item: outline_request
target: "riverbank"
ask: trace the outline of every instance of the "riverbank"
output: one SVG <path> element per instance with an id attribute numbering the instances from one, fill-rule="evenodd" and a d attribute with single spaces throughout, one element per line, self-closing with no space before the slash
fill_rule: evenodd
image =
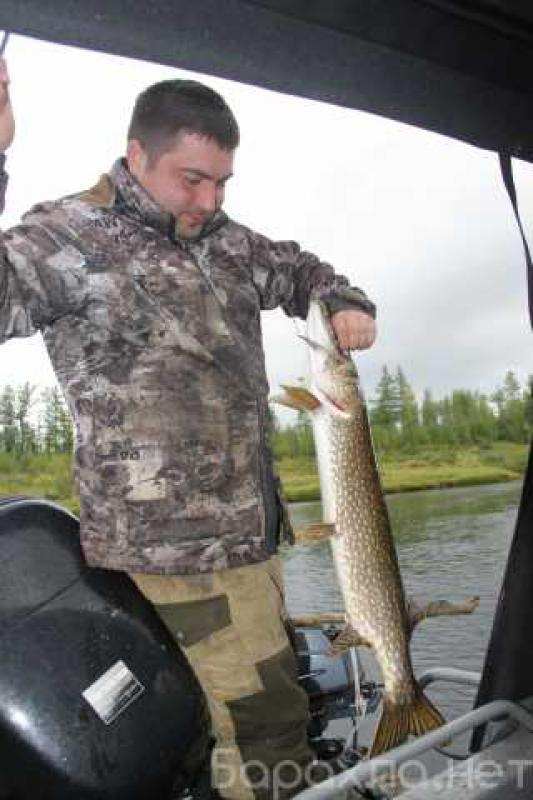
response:
<path id="1" fill-rule="evenodd" d="M 477 485 L 515 480 L 523 478 L 528 454 L 528 445 L 499 442 L 488 446 L 454 449 L 430 449 L 412 454 L 397 454 L 380 458 L 380 469 L 385 490 L 389 493 L 443 487 Z M 15 458 L 5 453 L 0 453 L 0 496 L 28 495 L 45 497 L 79 514 L 79 500 L 74 491 L 71 468 L 71 456 L 67 454 L 37 455 Z M 314 461 L 310 459 L 283 459 L 276 464 L 283 482 L 286 499 L 292 502 L 320 500 L 318 477 Z"/>
<path id="2" fill-rule="evenodd" d="M 482 485 L 522 479 L 527 462 L 528 445 L 503 442 L 498 442 L 490 445 L 458 449 L 448 448 L 433 448 L 415 453 L 398 453 L 383 456 L 378 460 L 385 493 L 393 493 L 433 488 Z M 320 500 L 318 475 L 314 461 L 309 459 L 284 459 L 277 464 L 284 488 L 286 499 L 291 502 Z"/>
<path id="3" fill-rule="evenodd" d="M 0 497 L 7 496 L 27 495 L 46 498 L 62 506 L 79 516 L 79 500 L 75 493 L 72 475 L 72 458 L 70 454 L 30 455 L 15 458 L 6 453 L 0 453 Z"/>

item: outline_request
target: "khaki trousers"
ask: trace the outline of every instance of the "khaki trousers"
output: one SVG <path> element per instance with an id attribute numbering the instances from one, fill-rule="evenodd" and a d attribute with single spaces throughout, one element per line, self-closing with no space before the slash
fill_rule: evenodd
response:
<path id="1" fill-rule="evenodd" d="M 235 800 L 290 797 L 303 787 L 301 777 L 313 758 L 307 742 L 306 730 L 309 716 L 307 695 L 297 682 L 296 661 L 284 627 L 285 610 L 282 570 L 279 558 L 275 556 L 265 562 L 196 576 L 166 576 L 135 574 L 130 576 L 144 595 L 148 598 L 184 651 L 207 697 L 216 742 L 212 757 L 212 783 L 222 797 Z"/>

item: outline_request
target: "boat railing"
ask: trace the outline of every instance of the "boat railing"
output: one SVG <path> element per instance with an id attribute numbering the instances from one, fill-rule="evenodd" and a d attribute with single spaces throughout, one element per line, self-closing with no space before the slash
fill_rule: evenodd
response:
<path id="1" fill-rule="evenodd" d="M 418 685 L 423 689 L 432 683 L 440 681 L 450 683 L 456 683 L 462 685 L 467 685 L 477 687 L 481 679 L 481 674 L 473 671 L 469 671 L 446 667 L 438 667 L 427 670 L 417 677 Z"/>
<path id="2" fill-rule="evenodd" d="M 402 764 L 432 749 L 446 745 L 455 737 L 478 726 L 494 721 L 509 718 L 524 726 L 529 732 L 533 733 L 533 715 L 519 704 L 504 700 L 497 700 L 475 709 L 449 722 L 437 729 L 393 749 L 384 754 L 363 761 L 339 774 L 311 787 L 296 795 L 296 800 L 323 800 L 339 796 L 351 787 L 364 791 L 365 785 L 384 774 L 390 774 Z M 481 677 L 478 673 L 449 668 L 435 668 L 422 673 L 418 679 L 422 687 L 440 681 L 477 686 Z"/>

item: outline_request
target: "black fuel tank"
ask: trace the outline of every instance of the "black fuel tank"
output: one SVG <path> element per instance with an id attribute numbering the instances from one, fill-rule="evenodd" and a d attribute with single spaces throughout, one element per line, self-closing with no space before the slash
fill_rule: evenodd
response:
<path id="1" fill-rule="evenodd" d="M 206 757 L 210 725 L 203 696 L 187 661 L 152 608 L 124 573 L 86 567 L 80 549 L 78 520 L 62 508 L 37 499 L 17 498 L 0 501 L 0 800 L 141 800 L 170 798 L 174 783 L 187 783 Z"/>

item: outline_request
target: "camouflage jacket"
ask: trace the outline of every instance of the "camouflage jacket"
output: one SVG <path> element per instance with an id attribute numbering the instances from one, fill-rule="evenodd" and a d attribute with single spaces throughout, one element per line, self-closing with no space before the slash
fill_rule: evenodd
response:
<path id="1" fill-rule="evenodd" d="M 272 473 L 271 455 L 265 441 L 268 388 L 261 337 L 260 311 L 281 305 L 287 314 L 305 318 L 312 288 L 327 298 L 332 308 L 354 306 L 372 312 L 372 303 L 327 265 L 292 242 L 273 242 L 218 212 L 196 241 L 177 239 L 174 219 L 157 205 L 119 159 L 91 190 L 36 206 L 24 216 L 21 224 L 3 233 L 0 266 L 0 340 L 41 332 L 76 427 L 74 475 L 80 492 L 82 545 L 88 564 L 120 570 L 169 574 L 194 574 L 268 559 L 265 506 Z"/>

